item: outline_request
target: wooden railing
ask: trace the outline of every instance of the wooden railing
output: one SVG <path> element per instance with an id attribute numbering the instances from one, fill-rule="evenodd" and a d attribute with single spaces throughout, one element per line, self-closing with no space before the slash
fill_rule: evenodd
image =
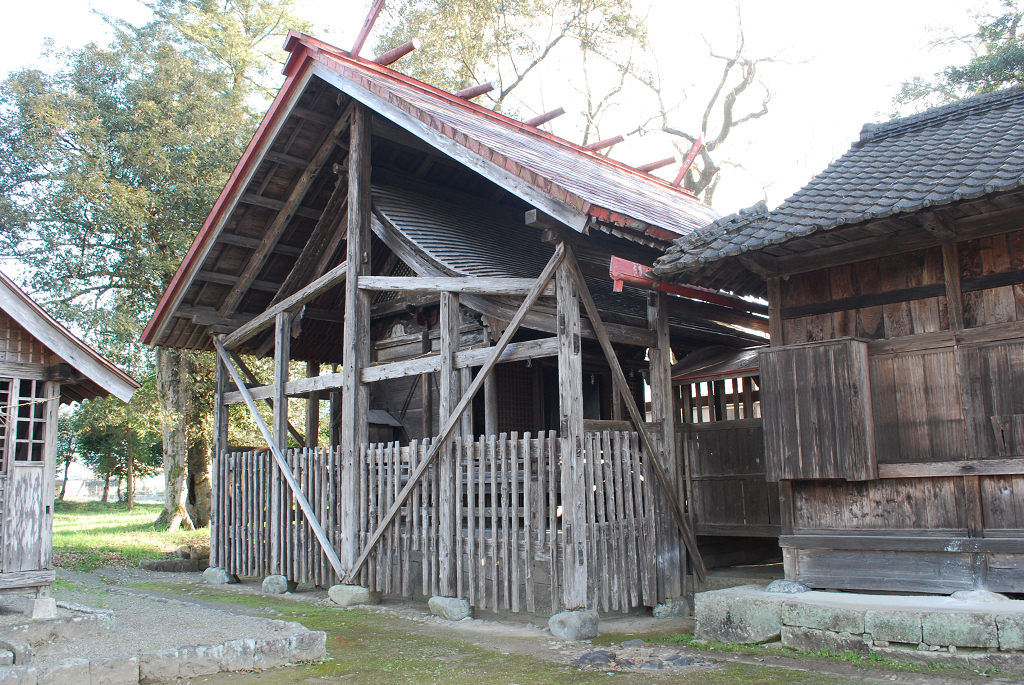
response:
<path id="1" fill-rule="evenodd" d="M 473 441 L 453 440 L 451 453 L 432 464 L 363 567 L 359 583 L 388 595 L 429 596 L 451 592 L 480 610 L 553 613 L 560 608 L 563 564 L 559 440 L 553 432 L 535 438 L 528 433 L 483 437 Z M 642 604 L 653 607 L 657 602 L 654 484 L 644 465 L 637 433 L 605 431 L 585 433 L 587 540 L 590 562 L 588 604 L 603 611 L 623 611 Z M 298 582 L 328 586 L 338 581 L 286 486 L 275 488 L 269 451 L 227 453 L 217 460 L 217 494 L 211 563 L 238 575 L 255 576 L 279 572 Z M 377 529 L 377 525 L 429 447 L 429 440 L 408 445 L 374 444 L 361 446 L 359 481 L 360 551 Z M 320 448 L 287 451 L 294 475 L 338 549 L 340 545 L 338 494 L 342 489 L 339 451 Z"/>

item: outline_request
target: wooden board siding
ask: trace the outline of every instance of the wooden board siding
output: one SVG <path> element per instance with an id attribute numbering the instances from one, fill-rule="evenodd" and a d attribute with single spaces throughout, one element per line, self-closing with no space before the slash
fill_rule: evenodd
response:
<path id="1" fill-rule="evenodd" d="M 1002 431 L 998 443 L 994 417 L 1001 426 L 1004 422 L 1012 429 L 1024 414 L 1024 341 L 1012 340 L 992 344 L 960 346 L 961 373 L 966 384 L 964 401 L 967 411 L 967 430 L 968 454 L 975 458 L 989 458 L 1003 456 L 1016 456 L 1023 453 L 1024 444 L 1014 438 L 1012 430 L 1009 435 Z"/>
<path id="2" fill-rule="evenodd" d="M 765 436 L 765 452 L 768 480 L 840 478 L 850 480 L 865 480 L 877 477 L 868 365 L 867 344 L 862 341 L 846 339 L 839 341 L 763 349 L 760 358 L 762 402 Z"/>
<path id="3" fill-rule="evenodd" d="M 2 311 L 0 311 L 0 362 L 49 365 L 60 361 L 51 353 L 34 337 Z"/>

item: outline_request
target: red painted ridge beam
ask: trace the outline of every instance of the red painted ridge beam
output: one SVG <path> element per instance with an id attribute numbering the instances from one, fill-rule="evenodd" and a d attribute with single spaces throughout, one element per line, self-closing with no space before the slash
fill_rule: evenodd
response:
<path id="1" fill-rule="evenodd" d="M 646 274 L 652 267 L 613 256 L 610 261 L 609 274 L 614 283 L 614 292 L 621 292 L 624 284 L 648 290 L 653 290 L 722 306 L 755 314 L 767 315 L 768 310 L 767 306 L 745 300 L 741 298 L 718 291 L 696 286 L 667 283 L 647 277 Z"/>

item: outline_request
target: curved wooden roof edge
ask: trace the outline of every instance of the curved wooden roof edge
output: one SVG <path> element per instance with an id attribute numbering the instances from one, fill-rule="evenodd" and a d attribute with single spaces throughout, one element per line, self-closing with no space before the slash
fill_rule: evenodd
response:
<path id="1" fill-rule="evenodd" d="M 47 312 L 7 276 L 0 271 L 0 308 L 46 347 L 90 380 L 107 394 L 112 394 L 127 403 L 141 384 L 73 334 Z M 105 393 L 95 393 L 99 397 Z"/>

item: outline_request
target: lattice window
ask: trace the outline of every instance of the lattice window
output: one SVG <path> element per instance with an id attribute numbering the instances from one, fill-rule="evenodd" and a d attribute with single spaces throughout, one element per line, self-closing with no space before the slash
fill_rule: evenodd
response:
<path id="1" fill-rule="evenodd" d="M 23 379 L 18 382 L 18 403 L 15 409 L 15 450 L 14 461 L 19 462 L 43 462 L 46 420 L 46 407 L 45 382 Z"/>
<path id="2" fill-rule="evenodd" d="M 8 427 L 8 417 L 10 401 L 11 387 L 12 381 L 5 379 L 0 379 L 0 474 L 6 473 L 6 466 Z"/>
<path id="3" fill-rule="evenodd" d="M 534 404 L 532 372 L 525 362 L 511 362 L 497 365 L 494 371 L 496 379 L 496 388 L 498 395 L 498 432 L 524 431 L 532 431 L 534 422 L 533 413 Z"/>
<path id="4" fill-rule="evenodd" d="M 758 376 L 750 376 L 686 384 L 682 386 L 683 420 L 688 423 L 700 423 L 754 418 L 761 418 L 760 380 Z"/>

